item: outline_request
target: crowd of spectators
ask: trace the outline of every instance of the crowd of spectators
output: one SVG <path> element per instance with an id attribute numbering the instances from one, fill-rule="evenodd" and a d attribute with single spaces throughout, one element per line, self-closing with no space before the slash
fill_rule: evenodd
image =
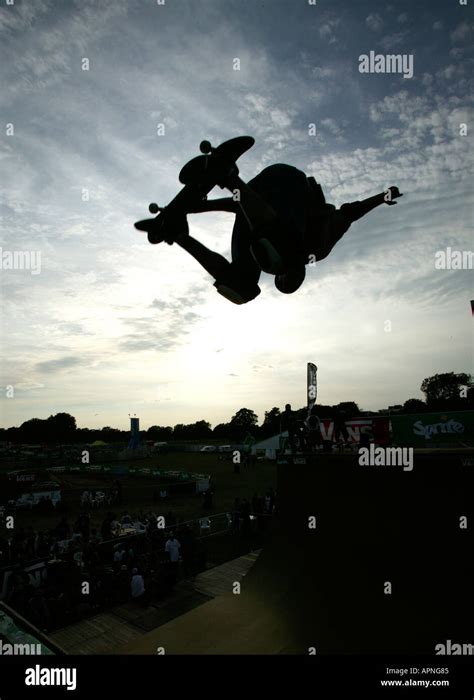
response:
<path id="1" fill-rule="evenodd" d="M 10 532 L 0 526 L 0 588 L 7 603 L 44 631 L 54 630 L 110 607 L 130 602 L 145 607 L 152 601 L 160 600 L 169 595 L 180 576 L 188 580 L 205 569 L 206 555 L 203 542 L 189 526 L 169 511 L 164 518 L 153 512 L 113 512 L 112 508 L 123 508 L 121 483 L 117 481 L 113 488 L 103 492 L 86 490 L 81 493 L 79 514 L 71 521 L 66 514 L 58 517 L 57 525 L 46 531 L 35 530 L 32 526 L 14 528 Z M 254 495 L 252 501 L 236 499 L 231 519 L 231 532 L 247 535 L 262 528 L 264 517 L 274 512 L 276 498 L 272 490 L 263 496 Z M 202 507 L 205 512 L 214 509 L 212 489 L 208 489 L 202 496 Z M 158 495 L 161 503 L 169 498 L 164 486 Z M 95 505 L 107 508 L 107 512 L 100 517 Z M 159 500 L 154 492 L 153 504 Z M 4 510 L 0 522 L 9 512 Z M 36 506 L 38 514 L 44 511 Z"/>
<path id="2" fill-rule="evenodd" d="M 72 523 L 64 514 L 55 527 L 45 532 L 34 530 L 32 526 L 15 528 L 8 537 L 0 533 L 0 588 L 6 589 L 6 602 L 45 632 L 54 630 L 110 607 L 130 602 L 146 607 L 152 600 L 161 600 L 171 593 L 179 577 L 190 579 L 205 568 L 206 555 L 204 545 L 187 523 L 179 522 L 171 510 L 163 519 L 154 512 L 129 513 L 126 509 L 120 515 L 108 510 L 99 526 L 94 528 L 89 510 L 83 509 Z M 275 510 L 275 493 L 270 489 L 264 496 L 254 495 L 252 501 L 236 499 L 232 516 L 232 531 L 247 535 L 256 530 L 261 530 L 266 516 L 272 515 Z M 10 574 L 7 582 L 1 580 L 2 568 Z"/>
<path id="3" fill-rule="evenodd" d="M 255 493 L 250 503 L 246 498 L 234 499 L 233 516 L 233 530 L 241 533 L 247 535 L 254 531 L 262 531 L 265 527 L 265 518 L 276 514 L 276 496 L 273 489 L 268 489 L 263 497 Z"/>
<path id="4" fill-rule="evenodd" d="M 120 517 L 110 511 L 106 514 L 99 529 L 91 527 L 89 512 L 82 511 L 71 526 L 65 515 L 50 532 L 37 532 L 31 527 L 14 529 L 10 538 L 0 537 L 0 567 L 7 565 L 12 573 L 8 580 L 6 602 L 43 630 L 49 631 L 83 618 L 86 614 L 133 600 L 141 605 L 147 605 L 151 599 L 160 600 L 171 592 L 181 570 L 184 578 L 190 578 L 205 567 L 205 554 L 199 541 L 186 523 L 178 523 L 173 513 L 169 512 L 165 519 L 167 528 L 160 528 L 157 513 L 145 513 L 129 514 L 126 510 Z M 132 526 L 136 534 L 118 539 L 113 539 L 114 531 Z"/>

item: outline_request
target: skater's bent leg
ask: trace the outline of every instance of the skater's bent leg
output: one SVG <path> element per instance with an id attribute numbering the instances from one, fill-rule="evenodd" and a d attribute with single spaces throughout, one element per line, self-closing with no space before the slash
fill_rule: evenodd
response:
<path id="1" fill-rule="evenodd" d="M 232 263 L 239 269 L 244 271 L 245 276 L 256 284 L 258 283 L 261 273 L 261 269 L 255 260 L 251 252 L 251 247 L 254 240 L 254 237 L 243 214 L 239 212 L 236 217 L 232 233 L 231 249 Z"/>
<path id="2" fill-rule="evenodd" d="M 253 299 L 260 294 L 260 289 L 257 283 L 259 274 L 255 275 L 255 271 L 229 262 L 222 256 L 212 251 L 191 236 L 184 236 L 176 241 L 179 245 L 193 256 L 215 280 L 214 285 L 219 293 L 230 301 L 237 304 L 244 304 Z"/>
<path id="3" fill-rule="evenodd" d="M 214 279 L 217 279 L 225 273 L 231 264 L 221 255 L 212 251 L 191 236 L 187 235 L 177 239 L 176 243 L 194 257 Z"/>
<path id="4" fill-rule="evenodd" d="M 236 175 L 229 178 L 226 186 L 233 192 L 237 192 L 239 197 L 237 201 L 250 229 L 253 233 L 270 226 L 278 220 L 278 214 L 260 195 Z"/>

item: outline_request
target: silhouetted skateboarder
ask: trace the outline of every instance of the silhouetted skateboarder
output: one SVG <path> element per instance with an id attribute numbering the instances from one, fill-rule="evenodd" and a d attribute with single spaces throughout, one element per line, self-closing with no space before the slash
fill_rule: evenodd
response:
<path id="1" fill-rule="evenodd" d="M 258 283 L 262 271 L 275 275 L 275 285 L 280 292 L 290 294 L 296 291 L 305 280 L 305 265 L 319 261 L 328 256 L 334 246 L 354 222 L 381 204 L 395 205 L 394 199 L 402 196 L 397 187 L 391 187 L 386 191 L 364 200 L 345 204 L 338 209 L 326 203 L 321 187 L 315 180 L 293 166 L 277 163 L 266 168 L 246 184 L 233 169 L 223 177 L 221 184 L 231 191 L 234 196 L 212 200 L 203 200 L 188 212 L 228 211 L 236 214 L 231 243 L 232 263 L 190 236 L 187 224 L 173 240 L 190 253 L 215 280 L 214 285 L 221 294 L 238 305 L 252 300 L 261 292 Z"/>

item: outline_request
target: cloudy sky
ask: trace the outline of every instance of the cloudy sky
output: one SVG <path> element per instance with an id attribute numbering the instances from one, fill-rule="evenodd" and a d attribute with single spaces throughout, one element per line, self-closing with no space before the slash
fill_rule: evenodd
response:
<path id="1" fill-rule="evenodd" d="M 1 269 L 1 423 L 3 427 L 64 410 L 73 414 L 81 427 L 127 426 L 129 413 L 140 415 L 142 427 L 208 419 L 213 425 L 228 420 L 240 407 L 252 408 L 262 421 L 266 409 L 290 402 L 297 408 L 306 402 L 306 361 L 319 365 L 319 402 L 357 401 L 365 410 L 378 409 L 418 396 L 421 380 L 437 372 L 472 371 L 472 271 L 435 269 L 435 253 L 444 249 L 472 250 L 473 196 L 472 102 L 473 10 L 453 0 L 406 1 L 298 0 L 67 0 L 2 0 L 0 18 L 1 201 L 2 263 L 15 250 L 41 254 L 41 271 Z M 241 176 L 248 180 L 269 164 L 283 162 L 296 166 L 321 183 L 327 200 L 338 206 L 397 185 L 405 195 L 395 207 L 382 206 L 354 225 L 326 260 L 307 270 L 306 284 L 295 294 L 286 297 L 275 290 L 271 275 L 261 276 L 262 295 L 248 305 L 234 306 L 217 293 L 208 274 L 179 246 L 150 245 L 132 223 L 147 216 L 148 202 L 166 203 L 179 191 L 178 172 L 206 137 L 215 144 L 243 133 L 256 137 L 255 145 L 239 162 Z M 224 212 L 189 216 L 191 233 L 213 249 L 229 257 L 233 216 Z M 358 56 L 370 53 L 413 55 L 415 74 L 361 74 Z"/>

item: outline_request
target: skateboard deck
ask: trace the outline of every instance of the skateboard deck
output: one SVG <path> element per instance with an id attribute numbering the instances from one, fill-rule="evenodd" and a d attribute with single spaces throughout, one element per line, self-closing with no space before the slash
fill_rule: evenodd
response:
<path id="1" fill-rule="evenodd" d="M 156 217 L 140 220 L 134 224 L 137 229 L 148 233 L 148 239 L 150 243 L 157 243 L 167 240 L 172 243 L 173 238 L 187 227 L 186 214 L 204 199 L 207 195 L 225 176 L 231 170 L 236 173 L 239 172 L 234 162 L 254 144 L 254 139 L 249 136 L 241 136 L 229 140 L 214 149 L 207 140 L 201 143 L 201 150 L 207 155 L 201 155 L 194 158 L 183 167 L 179 175 L 179 180 L 185 186 L 165 208 L 149 205 L 152 211 L 160 210 Z"/>

